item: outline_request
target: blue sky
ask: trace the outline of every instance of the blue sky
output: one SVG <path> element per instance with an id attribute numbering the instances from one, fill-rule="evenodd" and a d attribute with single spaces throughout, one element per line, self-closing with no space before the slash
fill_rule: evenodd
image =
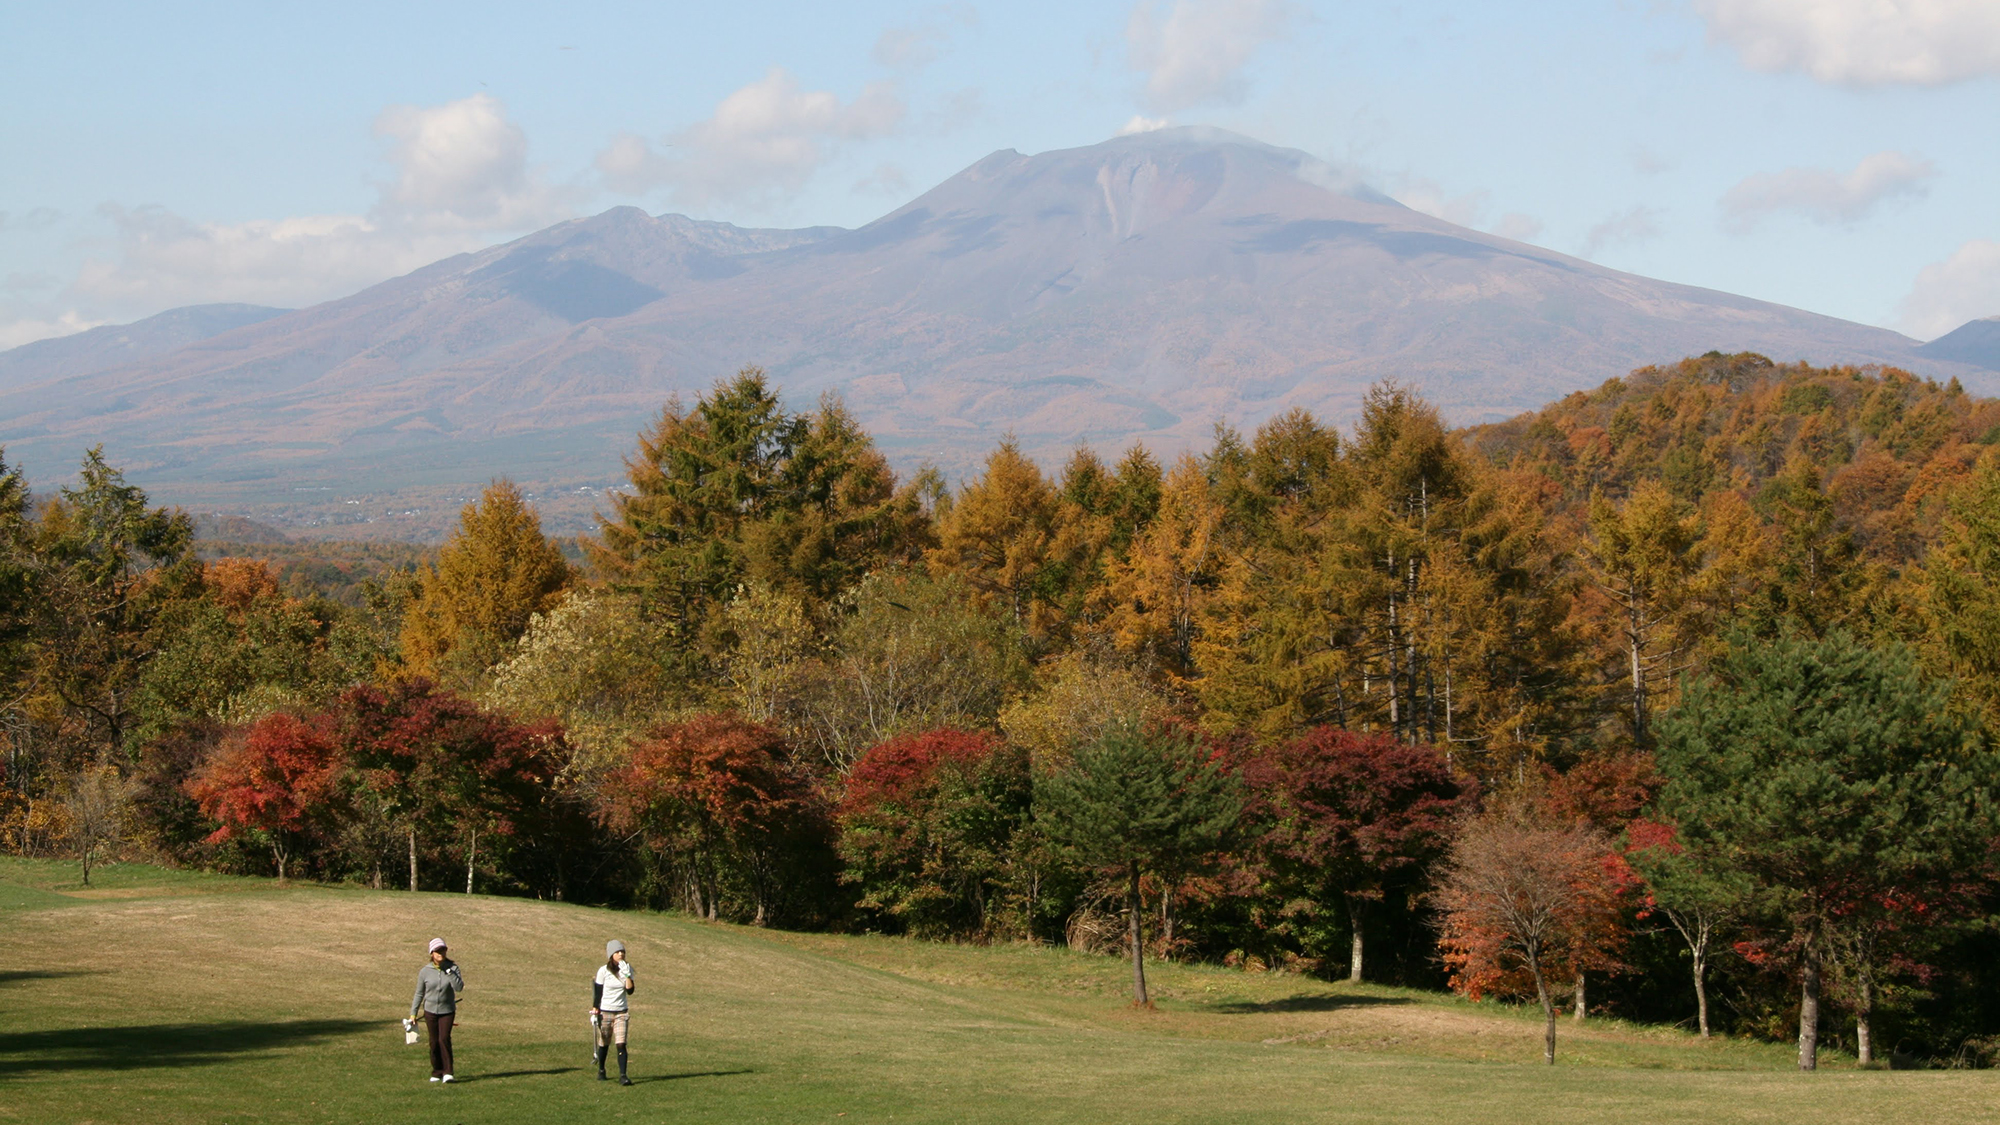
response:
<path id="1" fill-rule="evenodd" d="M 1630 271 L 1740 293 L 1929 337 L 2000 309 L 2000 9 L 1995 0 L 1612 0 L 1525 5 L 1212 0 L 979 4 L 723 4 L 8 5 L 0 57 L 0 347 L 209 300 L 296 306 L 345 294 L 441 257 L 624 202 L 751 225 L 863 224 L 997 148 L 1030 152 L 1089 144 L 1152 122 L 1221 125 L 1345 165 L 1412 207 Z"/>

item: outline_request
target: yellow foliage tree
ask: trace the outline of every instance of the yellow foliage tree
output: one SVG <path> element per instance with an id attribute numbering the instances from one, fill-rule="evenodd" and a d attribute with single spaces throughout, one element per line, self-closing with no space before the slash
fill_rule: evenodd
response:
<path id="1" fill-rule="evenodd" d="M 403 662 L 408 673 L 447 679 L 473 679 L 497 662 L 537 614 L 551 611 L 573 579 L 572 570 L 557 547 L 542 535 L 539 519 L 513 483 L 502 480 L 489 486 L 478 501 L 462 509 L 459 528 L 441 551 L 436 563 L 422 570 L 417 591 L 406 610 L 401 636 Z"/>

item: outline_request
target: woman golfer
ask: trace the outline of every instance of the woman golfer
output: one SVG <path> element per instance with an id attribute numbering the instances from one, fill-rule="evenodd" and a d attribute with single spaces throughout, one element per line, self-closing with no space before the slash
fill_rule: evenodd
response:
<path id="1" fill-rule="evenodd" d="M 447 955 L 447 945 L 443 938 L 434 938 L 428 943 L 429 962 L 419 973 L 412 1002 L 411 1019 L 422 1018 L 429 1035 L 431 1066 L 430 1082 L 455 1082 L 451 1036 L 457 1002 L 465 988 L 460 968 Z"/>
<path id="2" fill-rule="evenodd" d="M 608 1047 L 615 1043 L 621 1085 L 632 1085 L 627 1072 L 628 996 L 636 989 L 633 972 L 626 960 L 625 947 L 621 941 L 613 940 L 607 943 L 605 964 L 597 969 L 592 987 L 593 1002 L 591 1012 L 596 1029 L 596 1044 L 594 1055 L 599 1080 L 606 1080 L 605 1066 Z"/>

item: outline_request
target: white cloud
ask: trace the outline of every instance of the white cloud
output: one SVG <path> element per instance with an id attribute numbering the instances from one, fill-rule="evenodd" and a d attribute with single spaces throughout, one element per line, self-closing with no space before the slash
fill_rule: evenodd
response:
<path id="1" fill-rule="evenodd" d="M 1407 207 L 1460 226 L 1473 227 L 1481 224 L 1488 207 L 1488 192 L 1478 189 L 1453 195 L 1436 182 L 1425 178 L 1405 176 L 1401 185 L 1393 194 L 1393 198 Z"/>
<path id="2" fill-rule="evenodd" d="M 728 95 L 708 120 L 673 135 L 663 152 L 645 138 L 622 133 L 597 157 L 596 166 L 611 190 L 638 196 L 664 186 L 683 205 L 701 206 L 724 200 L 754 205 L 771 203 L 796 192 L 843 144 L 873 139 L 895 132 L 907 111 L 892 82 L 873 82 L 845 105 L 830 91 L 803 91 L 796 79 L 782 68 L 773 68 L 765 77 Z"/>
<path id="3" fill-rule="evenodd" d="M 1917 338 L 1930 339 L 1950 331 L 1971 320 L 2000 315 L 2000 240 L 1970 240 L 1959 247 L 1949 258 L 1922 268 L 1909 295 L 1902 301 L 1899 320 L 1904 331 Z"/>
<path id="4" fill-rule="evenodd" d="M 897 165 L 885 162 L 879 165 L 868 175 L 857 181 L 853 186 L 854 193 L 902 197 L 909 192 L 910 186 L 907 174 Z"/>
<path id="5" fill-rule="evenodd" d="M 527 140 L 521 128 L 506 119 L 504 106 L 490 95 L 480 94 L 436 107 L 392 106 L 378 117 L 374 132 L 391 143 L 391 159 L 398 169 L 397 179 L 385 189 L 376 210 L 378 218 L 432 228 L 456 225 L 475 230 L 512 229 L 545 223 L 564 211 L 556 191 L 536 181 L 527 163 Z"/>
<path id="6" fill-rule="evenodd" d="M 1659 237 L 1661 212 L 1656 209 L 1642 205 L 1636 205 L 1627 211 L 1610 217 L 1587 230 L 1580 256 L 1589 260 L 1605 250 L 1618 246 L 1641 243 Z"/>
<path id="7" fill-rule="evenodd" d="M 1766 214 L 1793 210 L 1823 225 L 1855 224 L 1888 200 L 1923 196 L 1937 169 L 1927 160 L 1891 150 L 1866 156 L 1849 172 L 1799 167 L 1749 176 L 1730 189 L 1720 201 L 1725 227 L 1738 234 L 1749 232 Z"/>
<path id="8" fill-rule="evenodd" d="M 1453 194 L 1436 182 L 1426 178 L 1406 175 L 1391 196 L 1407 207 L 1462 227 L 1486 230 L 1501 237 L 1524 242 L 1533 240 L 1541 234 L 1545 226 L 1539 219 L 1521 212 L 1507 212 L 1495 223 L 1488 223 L 1491 202 L 1489 193 L 1479 189 Z"/>
<path id="9" fill-rule="evenodd" d="M 71 335 L 100 325 L 106 322 L 85 318 L 74 312 L 66 312 L 50 318 L 38 318 L 31 316 L 23 316 L 17 319 L 0 319 L 0 351 L 42 339 Z"/>
<path id="10" fill-rule="evenodd" d="M 542 227 L 568 215 L 567 192 L 549 185 L 527 163 L 527 140 L 496 99 L 484 94 L 433 107 L 394 106 L 382 111 L 374 125 L 394 172 L 367 213 L 304 216 L 233 223 L 203 223 L 154 206 L 103 205 L 97 212 L 112 228 L 112 251 L 87 258 L 58 300 L 10 309 L 0 338 L 47 335 L 145 315 L 179 305 L 223 301 L 298 306 L 335 298 L 459 252 L 480 248 L 497 237 Z"/>
<path id="11" fill-rule="evenodd" d="M 1544 231 L 1544 223 L 1535 217 L 1519 212 L 1509 212 L 1495 225 L 1491 228 L 1491 232 L 1501 237 L 1520 242 L 1532 243 Z"/>
<path id="12" fill-rule="evenodd" d="M 1821 82 L 1850 86 L 1912 85 L 1937 86 L 2000 72 L 2000 4 L 1992 0 L 1696 0 L 1695 9 L 1707 25 L 1709 41 L 1732 45 L 1752 69 L 1769 72 L 1803 71 Z"/>
<path id="13" fill-rule="evenodd" d="M 1144 101 L 1155 112 L 1177 112 L 1205 104 L 1240 104 L 1249 86 L 1243 72 L 1260 48 L 1283 33 L 1294 17 L 1291 5 L 1283 0 L 1176 0 L 1163 12 L 1154 0 L 1143 0 L 1133 11 L 1127 25 L 1127 45 L 1133 67 L 1145 73 Z"/>
<path id="14" fill-rule="evenodd" d="M 975 27 L 978 22 L 977 10 L 969 4 L 959 3 L 934 10 L 929 18 L 914 24 L 888 28 L 881 33 L 872 51 L 874 62 L 888 69 L 910 71 L 919 70 L 935 61 L 951 44 L 954 27 Z"/>
<path id="15" fill-rule="evenodd" d="M 1149 117 L 1142 115 L 1133 115 L 1117 132 L 1116 136 L 1127 136 L 1145 133 L 1169 127 L 1172 121 L 1165 117 Z"/>

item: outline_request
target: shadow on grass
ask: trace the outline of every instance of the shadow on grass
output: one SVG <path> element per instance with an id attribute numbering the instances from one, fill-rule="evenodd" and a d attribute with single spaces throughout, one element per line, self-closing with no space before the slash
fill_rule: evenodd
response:
<path id="1" fill-rule="evenodd" d="M 573 1073 L 583 1068 L 571 1066 L 540 1069 L 507 1071 L 472 1075 L 455 1076 L 455 1084 L 465 1084 L 473 1082 L 525 1077 L 555 1075 Z"/>
<path id="2" fill-rule="evenodd" d="M 76 969 L 74 970 L 24 970 L 0 971 L 0 986 L 22 981 L 56 979 L 86 975 L 86 970 Z"/>
<path id="3" fill-rule="evenodd" d="M 282 1048 L 306 1045 L 367 1030 L 380 1030 L 383 1021 L 333 1020 L 297 1020 L 273 1022 L 238 1021 L 200 1024 L 165 1024 L 0 1033 L 0 1079 L 39 1072 L 82 1070 L 120 1070 L 211 1065 Z"/>
<path id="4" fill-rule="evenodd" d="M 1407 1005 L 1414 1002 L 1406 998 L 1358 995 L 1324 994 L 1303 994 L 1265 1002 L 1232 1001 L 1215 1004 L 1211 1010 L 1227 1014 L 1263 1014 L 1309 1012 L 1326 1012 L 1363 1007 Z"/>
<path id="5" fill-rule="evenodd" d="M 701 1072 L 688 1072 L 672 1074 L 637 1077 L 632 1080 L 635 1086 L 652 1082 L 681 1080 L 705 1077 L 717 1077 L 741 1075 L 755 1073 L 752 1069 L 739 1069 L 737 1070 L 720 1070 Z"/>

